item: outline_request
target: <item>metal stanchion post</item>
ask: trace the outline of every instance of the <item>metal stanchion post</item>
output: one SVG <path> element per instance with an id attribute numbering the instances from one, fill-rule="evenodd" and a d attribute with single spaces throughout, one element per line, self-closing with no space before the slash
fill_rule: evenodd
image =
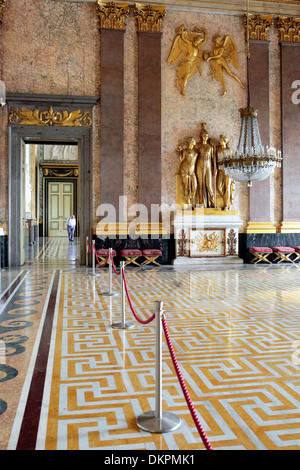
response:
<path id="1" fill-rule="evenodd" d="M 89 237 L 86 237 L 86 268 L 88 265 L 88 245 Z"/>
<path id="2" fill-rule="evenodd" d="M 111 259 L 112 255 L 112 248 L 109 248 L 109 288 L 108 292 L 101 293 L 103 294 L 101 295 L 108 296 L 115 296 L 120 294 L 112 292 L 112 263 Z"/>
<path id="3" fill-rule="evenodd" d="M 124 274 L 124 268 L 125 262 L 121 260 L 121 270 L 120 274 L 121 280 L 121 322 L 117 322 L 112 324 L 112 328 L 117 329 L 129 329 L 134 327 L 134 323 L 126 322 L 125 319 L 125 291 L 123 278 Z"/>
<path id="4" fill-rule="evenodd" d="M 97 276 L 100 274 L 96 274 L 95 269 L 95 240 L 92 240 L 92 272 L 89 274 L 93 276 Z"/>
<path id="5" fill-rule="evenodd" d="M 164 313 L 163 310 L 163 303 L 157 300 L 155 304 L 155 370 L 156 386 L 155 407 L 155 411 L 147 412 L 137 417 L 137 425 L 143 430 L 154 433 L 164 433 L 173 431 L 180 427 L 181 421 L 177 415 L 171 412 L 166 412 L 162 410 L 162 325 L 161 321 Z"/>

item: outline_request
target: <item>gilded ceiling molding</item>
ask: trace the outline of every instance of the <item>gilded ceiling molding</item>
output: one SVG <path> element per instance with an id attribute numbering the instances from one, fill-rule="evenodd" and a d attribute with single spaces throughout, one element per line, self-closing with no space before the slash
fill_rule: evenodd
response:
<path id="1" fill-rule="evenodd" d="M 21 107 L 20 111 L 17 107 L 13 107 L 9 115 L 9 124 L 26 125 L 50 126 L 83 127 L 88 127 L 93 123 L 89 111 L 85 110 L 82 112 L 78 110 L 70 112 L 63 110 L 60 112 L 55 112 L 51 106 L 50 106 L 48 111 L 41 111 L 37 109 L 32 110 Z"/>
<path id="2" fill-rule="evenodd" d="M 277 20 L 277 26 L 279 33 L 279 42 L 281 42 L 300 43 L 300 18 L 279 16 Z"/>
<path id="3" fill-rule="evenodd" d="M 130 11 L 129 7 L 129 3 L 124 3 L 104 2 L 97 0 L 96 9 L 99 16 L 100 22 L 100 28 L 106 29 L 125 30 L 125 20 L 128 16 Z"/>
<path id="4" fill-rule="evenodd" d="M 162 22 L 165 16 L 165 6 L 143 5 L 139 3 L 135 3 L 134 8 L 134 15 L 137 21 L 137 27 L 138 31 L 149 32 L 161 32 Z"/>
<path id="5" fill-rule="evenodd" d="M 253 40 L 257 40 L 268 41 L 268 35 L 269 29 L 272 25 L 274 16 L 270 15 L 265 16 L 260 14 L 252 15 L 254 14 L 248 14 L 248 23 L 249 39 Z M 247 13 L 244 16 L 244 24 L 246 28 L 247 28 Z M 246 35 L 247 31 L 246 29 Z"/>

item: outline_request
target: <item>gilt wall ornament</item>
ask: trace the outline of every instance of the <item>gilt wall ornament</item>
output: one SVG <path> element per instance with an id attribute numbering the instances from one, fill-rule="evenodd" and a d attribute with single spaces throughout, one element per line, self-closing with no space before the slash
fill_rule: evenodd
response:
<path id="1" fill-rule="evenodd" d="M 268 16 L 258 14 L 256 15 L 248 14 L 248 31 L 250 40 L 257 40 L 268 41 L 268 35 L 269 29 L 273 23 L 273 15 L 266 15 Z M 244 25 L 247 26 L 247 13 L 244 16 Z M 247 29 L 246 32 L 247 35 Z"/>
<path id="2" fill-rule="evenodd" d="M 226 175 L 224 170 L 219 168 L 217 164 L 218 159 L 230 151 L 230 145 L 228 139 L 223 135 L 219 135 L 219 142 L 209 137 L 206 127 L 206 123 L 201 123 L 200 137 L 199 141 L 193 136 L 179 142 L 175 150 L 179 157 L 179 163 L 176 178 L 176 202 L 182 207 L 188 207 L 193 208 L 197 207 L 212 208 L 217 208 L 223 210 L 229 210 L 233 202 L 235 194 L 235 183 Z"/>
<path id="3" fill-rule="evenodd" d="M 0 23 L 2 23 L 3 17 L 3 9 L 5 6 L 6 0 L 0 0 Z"/>
<path id="4" fill-rule="evenodd" d="M 134 8 L 134 15 L 136 19 L 137 23 L 137 27 L 138 31 L 153 32 L 161 32 L 162 26 L 162 22 L 165 16 L 165 7 L 161 6 L 143 5 L 139 3 L 135 3 Z"/>
<path id="5" fill-rule="evenodd" d="M 215 35 L 213 47 L 211 52 L 202 52 L 202 48 L 207 40 L 207 33 L 205 29 L 201 28 L 194 28 L 194 30 L 187 30 L 183 24 L 178 29 L 177 34 L 173 42 L 167 61 L 169 63 L 176 66 L 177 77 L 175 86 L 179 88 L 184 96 L 187 83 L 196 73 L 198 69 L 200 76 L 202 73 L 202 62 L 208 62 L 210 66 L 210 74 L 212 78 L 217 80 L 222 83 L 223 96 L 227 92 L 223 73 L 225 72 L 234 79 L 245 89 L 245 86 L 237 75 L 230 69 L 229 65 L 233 65 L 235 69 L 239 70 L 239 64 L 237 50 L 235 42 L 231 36 L 227 35 L 223 37 Z"/>
<path id="6" fill-rule="evenodd" d="M 184 25 L 181 25 L 178 29 L 177 34 L 173 42 L 171 50 L 167 60 L 167 62 L 176 66 L 177 77 L 176 86 L 180 88 L 182 94 L 184 95 L 187 83 L 196 73 L 198 71 L 202 75 L 202 70 L 201 66 L 203 58 L 202 55 L 202 47 L 205 43 L 207 39 L 207 34 L 205 30 L 201 28 L 194 28 L 193 31 L 185 29 Z"/>
<path id="7" fill-rule="evenodd" d="M 106 29 L 125 30 L 125 21 L 128 16 L 130 11 L 128 3 L 124 3 L 104 2 L 98 0 L 96 6 L 96 10 L 98 14 L 100 21 L 100 28 Z"/>
<path id="8" fill-rule="evenodd" d="M 17 107 L 13 107 L 9 115 L 9 120 L 10 124 L 27 125 L 50 126 L 82 127 L 89 127 L 92 123 L 90 112 L 86 110 L 82 111 L 78 110 L 70 112 L 63 110 L 60 112 L 55 112 L 50 105 L 48 111 L 41 111 L 37 109 L 32 110 L 21 107 L 20 111 Z"/>
<path id="9" fill-rule="evenodd" d="M 282 42 L 300 43 L 300 18 L 279 16 L 277 20 L 277 26 L 279 33 L 279 41 Z"/>

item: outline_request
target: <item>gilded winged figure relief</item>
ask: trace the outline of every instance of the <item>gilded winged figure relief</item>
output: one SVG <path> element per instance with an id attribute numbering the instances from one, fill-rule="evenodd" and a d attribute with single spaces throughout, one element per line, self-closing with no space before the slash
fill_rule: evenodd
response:
<path id="1" fill-rule="evenodd" d="M 171 50 L 166 62 L 176 65 L 177 77 L 176 84 L 180 89 L 184 96 L 187 83 L 195 74 L 198 68 L 200 76 L 202 72 L 201 65 L 203 59 L 202 54 L 202 46 L 205 44 L 207 37 L 206 31 L 201 28 L 194 28 L 193 31 L 185 29 L 184 25 L 181 25 L 178 29 L 177 34 L 173 42 Z"/>
<path id="2" fill-rule="evenodd" d="M 228 35 L 223 38 L 219 35 L 215 35 L 214 42 L 212 50 L 210 54 L 205 52 L 204 57 L 205 60 L 209 61 L 210 65 L 210 73 L 212 77 L 221 82 L 223 89 L 223 95 L 225 95 L 227 90 L 226 89 L 223 73 L 224 70 L 232 77 L 240 83 L 243 88 L 245 88 L 245 86 L 241 81 L 236 74 L 231 71 L 228 64 L 231 63 L 238 71 L 239 67 L 238 58 L 236 45 L 234 40 Z"/>

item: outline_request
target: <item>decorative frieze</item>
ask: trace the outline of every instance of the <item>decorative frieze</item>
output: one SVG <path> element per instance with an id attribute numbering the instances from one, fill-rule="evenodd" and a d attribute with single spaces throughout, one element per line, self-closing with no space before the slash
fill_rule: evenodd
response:
<path id="1" fill-rule="evenodd" d="M 47 111 L 41 111 L 37 109 L 32 110 L 24 108 L 13 107 L 9 115 L 9 123 L 15 125 L 15 124 L 22 125 L 54 126 L 65 126 L 69 127 L 72 126 L 79 127 L 83 126 L 88 128 L 92 123 L 90 112 L 86 110 L 83 111 L 77 110 L 70 112 L 63 110 L 60 113 L 53 110 L 51 105 Z"/>
<path id="2" fill-rule="evenodd" d="M 300 18 L 279 16 L 277 20 L 277 26 L 279 34 L 279 42 L 281 42 L 300 43 Z"/>
<path id="3" fill-rule="evenodd" d="M 268 41 L 268 32 L 273 23 L 273 15 L 267 15 L 267 16 L 259 14 L 255 15 L 251 14 L 248 15 L 248 23 L 247 20 L 247 13 L 244 16 L 244 25 L 248 30 L 249 35 L 249 39 L 253 40 L 257 40 Z M 245 34 L 247 35 L 247 29 Z"/>
<path id="4" fill-rule="evenodd" d="M 135 2 L 134 9 L 134 15 L 137 21 L 137 27 L 138 31 L 151 32 L 161 32 L 162 26 L 162 22 L 165 16 L 165 7 L 163 6 L 143 5 Z"/>
<path id="5" fill-rule="evenodd" d="M 125 21 L 128 16 L 130 11 L 128 3 L 123 3 L 107 2 L 103 2 L 98 0 L 96 6 L 96 10 L 99 16 L 100 22 L 100 28 L 107 29 L 125 30 Z"/>

